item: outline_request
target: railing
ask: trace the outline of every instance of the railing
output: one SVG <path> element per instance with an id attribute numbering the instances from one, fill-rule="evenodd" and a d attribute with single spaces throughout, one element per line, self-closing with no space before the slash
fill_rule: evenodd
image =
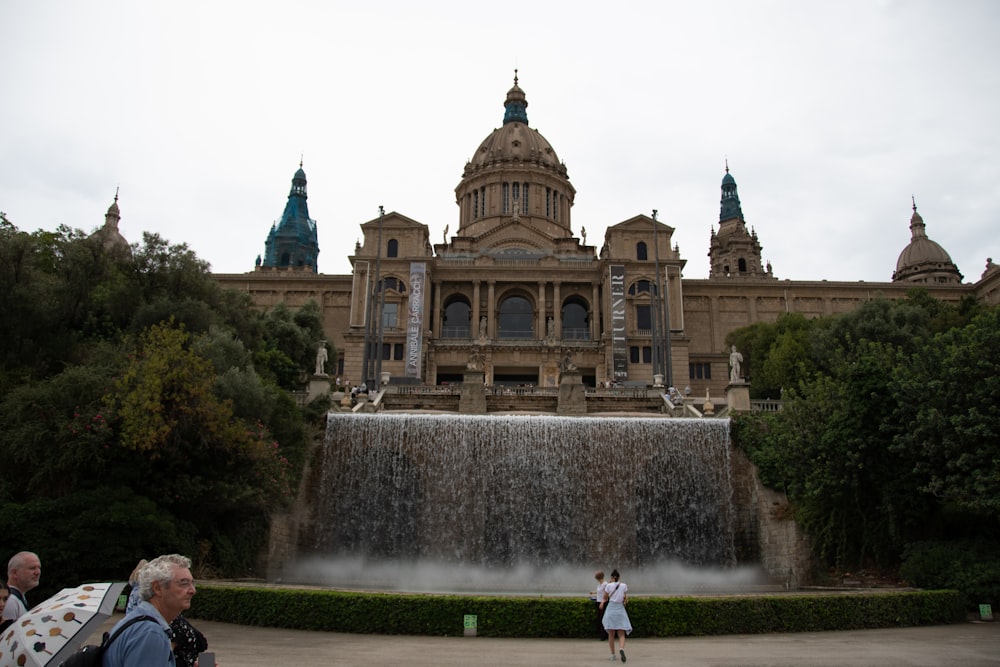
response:
<path id="1" fill-rule="evenodd" d="M 486 388 L 487 394 L 497 396 L 557 396 L 559 391 L 557 387 L 539 387 L 535 386 L 529 387 L 525 387 L 509 385 L 494 385 Z"/>
<path id="2" fill-rule="evenodd" d="M 590 332 L 588 328 L 566 328 L 564 327 L 562 331 L 562 340 L 590 340 Z"/>
<path id="3" fill-rule="evenodd" d="M 623 387 L 586 387 L 585 392 L 586 396 L 622 398 L 647 399 L 654 390 L 644 387 Z"/>
<path id="4" fill-rule="evenodd" d="M 467 326 L 443 326 L 441 337 L 451 339 L 467 339 L 471 338 L 471 328 Z"/>
<path id="5" fill-rule="evenodd" d="M 782 401 L 771 399 L 752 399 L 750 402 L 752 412 L 769 412 L 771 413 L 780 411 L 782 408 Z"/>
<path id="6" fill-rule="evenodd" d="M 502 330 L 498 332 L 497 338 L 509 340 L 531 340 L 536 338 L 533 330 L 508 330 Z"/>
<path id="7" fill-rule="evenodd" d="M 387 393 L 402 395 L 459 395 L 461 392 L 461 384 L 455 384 L 453 385 L 389 385 L 387 388 Z"/>

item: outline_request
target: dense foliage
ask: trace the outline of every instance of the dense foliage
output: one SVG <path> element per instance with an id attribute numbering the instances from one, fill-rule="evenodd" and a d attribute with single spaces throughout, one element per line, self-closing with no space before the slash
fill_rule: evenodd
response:
<path id="1" fill-rule="evenodd" d="M 859 569 L 870 565 L 893 569 L 916 554 L 939 553 L 928 546 L 968 538 L 992 544 L 993 563 L 982 568 L 993 581 L 979 582 L 977 589 L 992 590 L 992 603 L 1000 602 L 1000 549 L 1000 328 L 1000 309 L 982 307 L 969 300 L 953 305 L 930 299 L 924 291 L 915 291 L 902 301 L 873 300 L 852 313 L 810 321 L 791 317 L 734 332 L 730 342 L 747 346 L 752 383 L 760 376 L 768 392 L 780 392 L 786 401 L 780 414 L 746 416 L 734 422 L 734 439 L 758 466 L 763 482 L 788 493 L 796 509 L 796 516 L 812 540 L 818 556 L 835 569 Z M 945 586 L 956 579 L 917 575 L 922 585 Z M 964 567 L 963 561 L 952 560 L 952 568 Z"/>
<path id="2" fill-rule="evenodd" d="M 170 551 L 191 554 L 199 574 L 251 575 L 266 534 L 269 514 L 290 503 L 303 463 L 309 426 L 289 390 L 297 389 L 315 354 L 316 341 L 324 339 L 319 308 L 313 303 L 293 313 L 282 307 L 263 314 L 252 307 L 247 295 L 220 289 L 203 261 L 187 248 L 149 234 L 131 248 L 131 257 L 106 251 L 96 239 L 64 226 L 53 232 L 27 233 L 0 219 L 0 458 L 5 472 L 0 477 L 0 560 L 23 548 L 40 553 L 44 571 L 40 594 L 95 578 L 123 579 L 139 559 Z"/>

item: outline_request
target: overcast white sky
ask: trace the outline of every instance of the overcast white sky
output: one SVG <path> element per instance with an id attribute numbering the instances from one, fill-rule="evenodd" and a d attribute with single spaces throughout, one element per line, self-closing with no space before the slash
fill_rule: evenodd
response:
<path id="1" fill-rule="evenodd" d="M 528 100 L 528 123 L 545 135 L 567 167 L 577 195 L 571 221 L 599 248 L 606 227 L 657 208 L 686 259 L 685 278 L 707 278 L 709 232 L 718 219 L 721 180 L 727 156 L 748 224 L 755 228 L 778 278 L 887 281 L 910 237 L 911 194 L 932 238 L 947 250 L 969 283 L 979 279 L 988 256 L 1000 260 L 997 213 L 1000 196 L 1000 2 L 859 0 L 576 2 L 358 1 L 345 2 L 6 0 L 0 3 L 0 207 L 20 229 L 97 228 L 120 185 L 121 231 L 133 243 L 147 230 L 189 246 L 218 272 L 251 272 L 272 223 L 280 217 L 301 154 L 308 180 L 310 216 L 318 221 L 321 273 L 346 273 L 361 223 L 377 217 L 379 205 L 429 225 L 433 243 L 459 226 L 454 190 L 477 145 L 502 121 L 504 100 L 516 66 Z"/>

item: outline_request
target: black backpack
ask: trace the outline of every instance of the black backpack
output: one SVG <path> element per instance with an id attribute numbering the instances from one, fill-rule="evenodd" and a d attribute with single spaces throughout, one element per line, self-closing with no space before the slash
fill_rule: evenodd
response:
<path id="1" fill-rule="evenodd" d="M 59 667 L 102 667 L 103 656 L 108 646 L 125 630 L 133 624 L 142 621 L 149 621 L 158 622 L 155 617 L 147 615 L 140 615 L 132 618 L 125 622 L 110 636 L 105 632 L 100 645 L 88 645 L 84 646 L 64 660 Z"/>

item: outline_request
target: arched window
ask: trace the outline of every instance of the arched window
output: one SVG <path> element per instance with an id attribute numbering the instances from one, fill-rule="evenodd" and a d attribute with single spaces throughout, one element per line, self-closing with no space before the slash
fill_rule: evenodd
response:
<path id="1" fill-rule="evenodd" d="M 507 214 L 509 211 L 509 185 L 506 181 L 502 185 L 502 214 Z"/>
<path id="2" fill-rule="evenodd" d="M 404 282 L 398 278 L 392 276 L 388 276 L 379 281 L 379 289 L 394 290 L 404 295 L 406 291 L 406 286 Z"/>
<path id="3" fill-rule="evenodd" d="M 471 338 L 471 309 L 467 301 L 463 298 L 459 298 L 451 301 L 445 308 L 444 313 L 444 320 L 442 326 L 442 338 Z"/>
<path id="4" fill-rule="evenodd" d="M 389 239 L 387 246 L 387 257 L 392 258 L 398 257 L 398 241 L 395 239 Z"/>
<path id="5" fill-rule="evenodd" d="M 642 261 L 648 260 L 647 244 L 641 241 L 636 244 L 636 256 L 637 260 Z"/>
<path id="6" fill-rule="evenodd" d="M 650 280 L 642 279 L 631 284 L 628 290 L 629 296 L 636 296 L 643 293 L 656 294 L 655 286 Z"/>
<path id="7" fill-rule="evenodd" d="M 738 269 L 739 273 L 747 273 L 747 264 L 745 258 L 739 258 L 738 263 Z"/>
<path id="8" fill-rule="evenodd" d="M 573 297 L 569 299 L 564 303 L 561 314 L 562 332 L 562 338 L 568 340 L 589 340 L 590 336 L 588 312 L 586 303 L 581 299 Z"/>
<path id="9" fill-rule="evenodd" d="M 507 297 L 500 305 L 497 337 L 503 339 L 528 339 L 534 337 L 534 315 L 531 302 L 526 297 L 516 296 Z"/>

